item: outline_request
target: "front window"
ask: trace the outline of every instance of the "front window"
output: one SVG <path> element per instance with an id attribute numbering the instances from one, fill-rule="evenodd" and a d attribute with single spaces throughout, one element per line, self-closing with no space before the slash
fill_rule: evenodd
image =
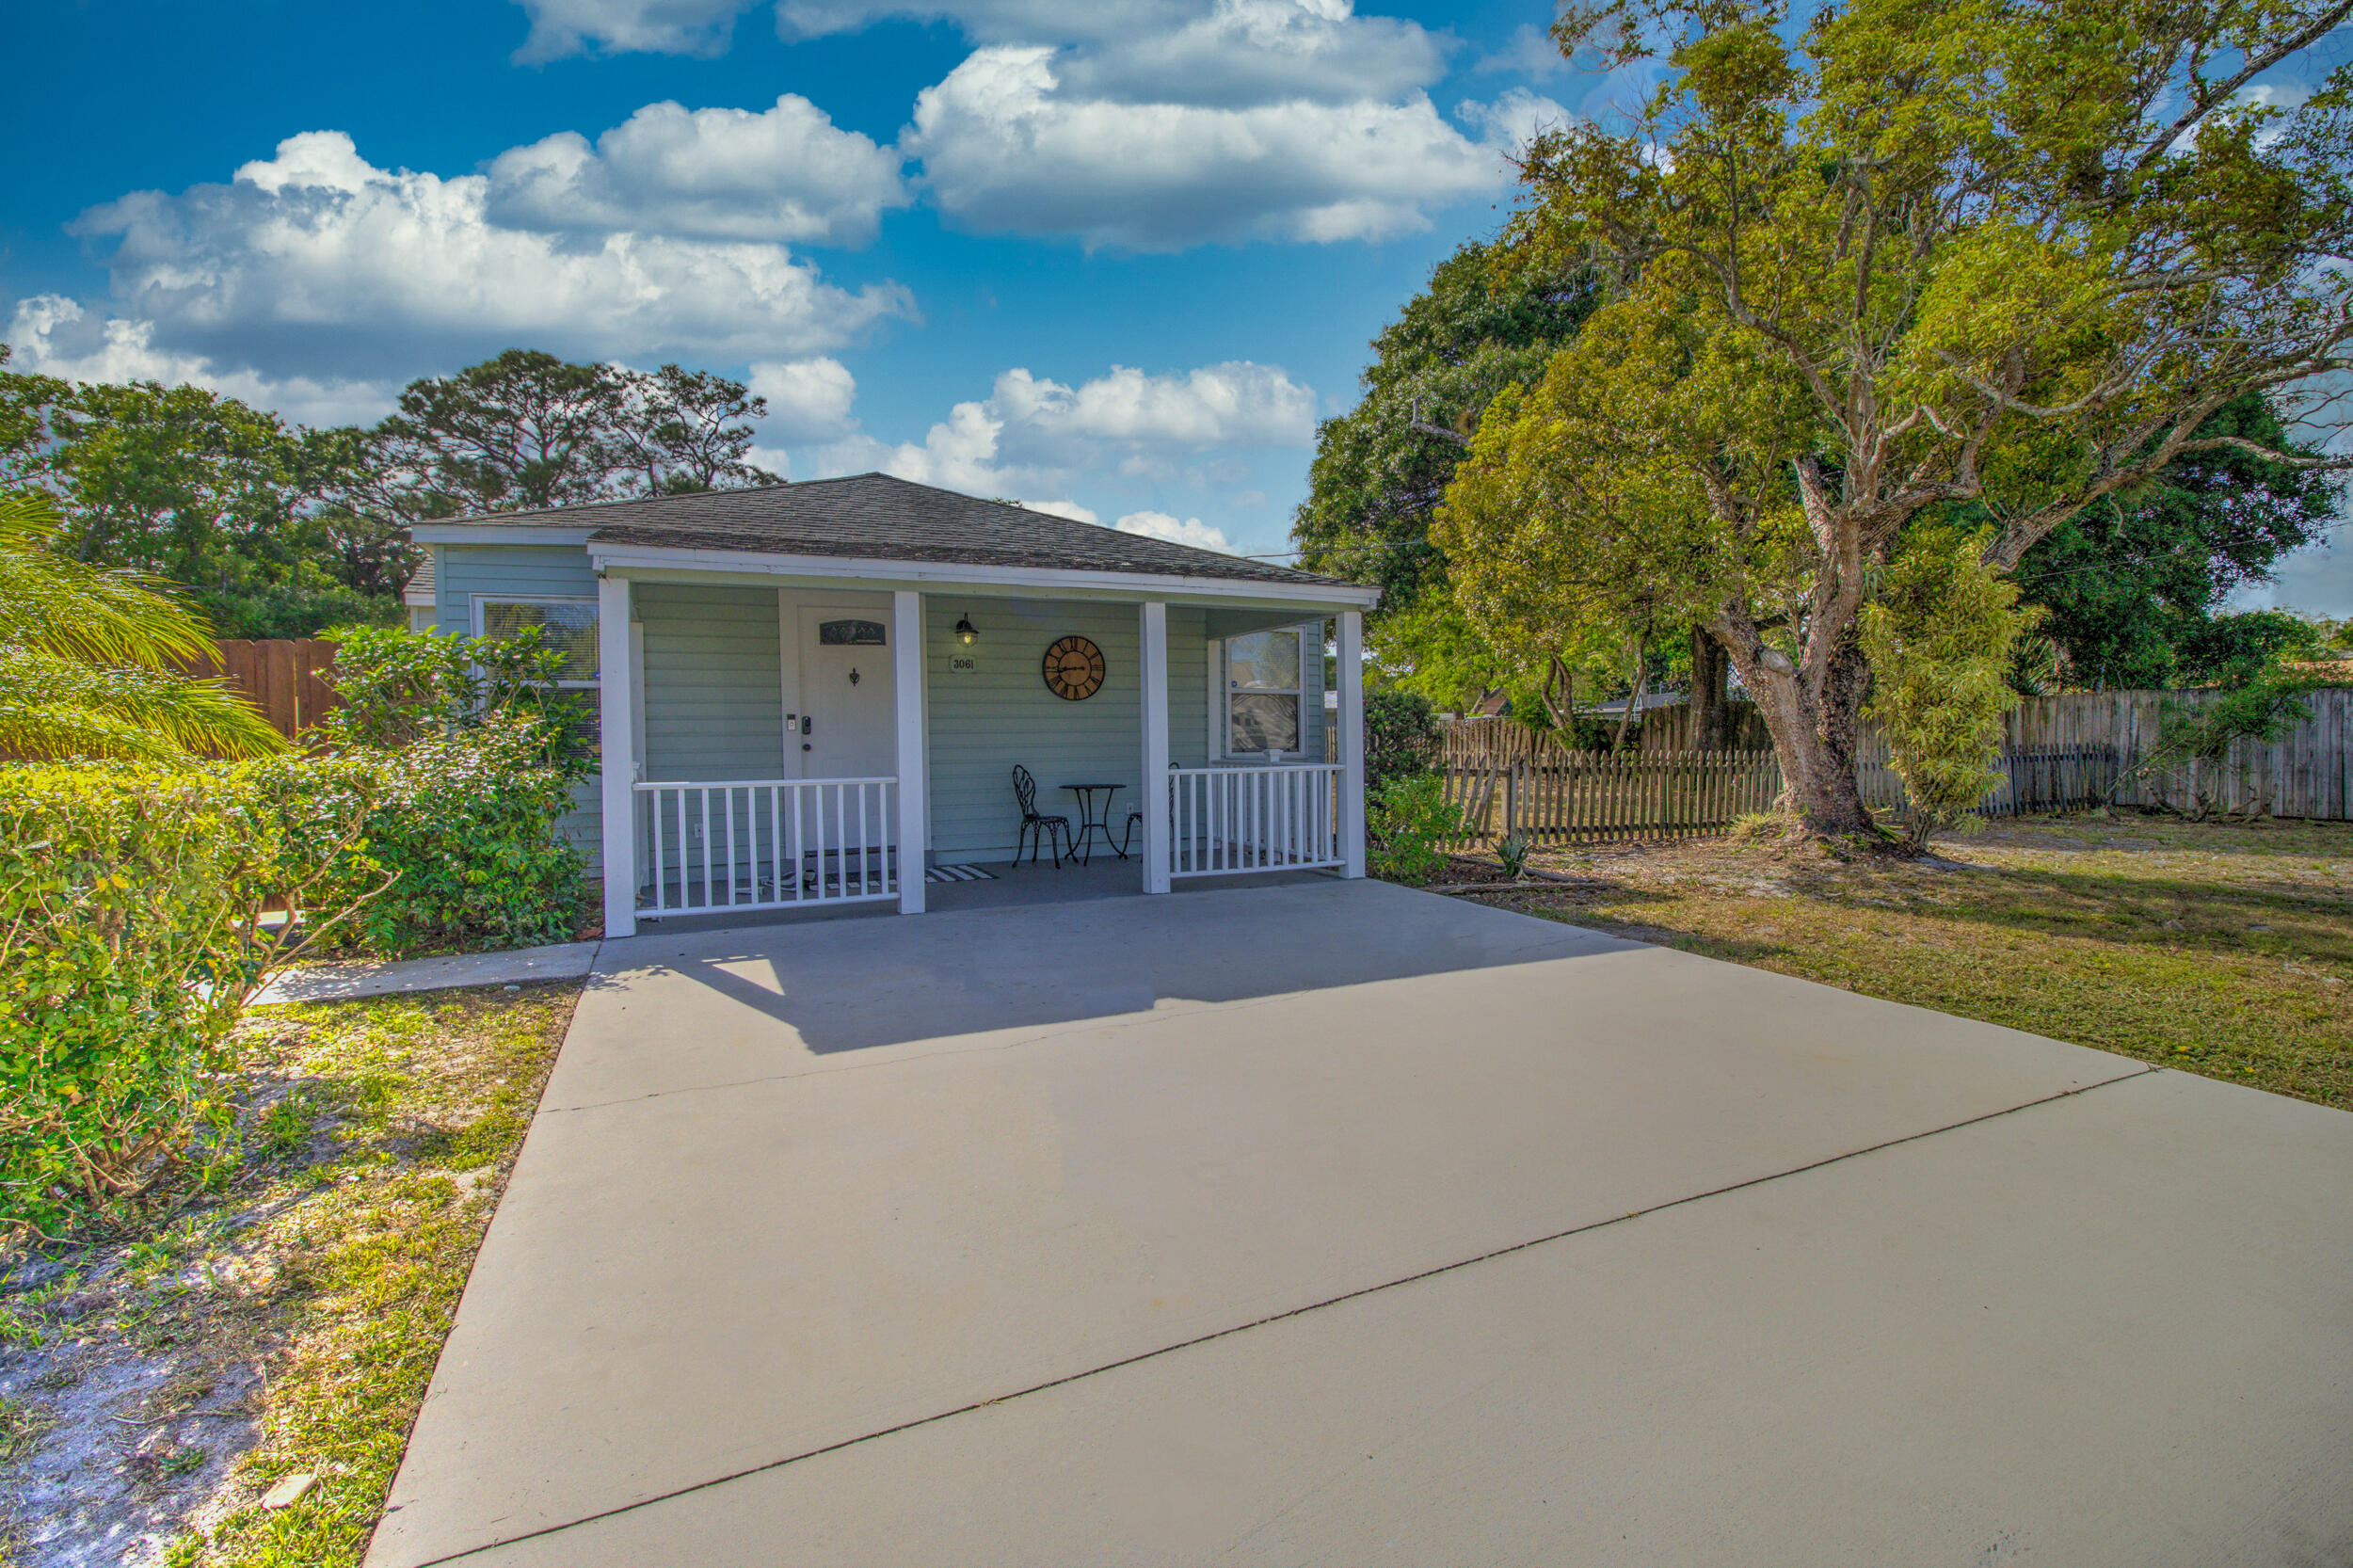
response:
<path id="1" fill-rule="evenodd" d="M 1228 754 L 1274 751 L 1294 752 L 1301 748 L 1303 648 L 1302 634 L 1293 629 L 1252 633 L 1226 642 Z"/>
<path id="2" fill-rule="evenodd" d="M 567 661 L 558 681 L 564 686 L 593 687 L 598 683 L 600 649 L 598 604 L 592 600 L 485 600 L 479 601 L 480 634 L 492 639 L 509 639 L 529 626 L 540 629 L 542 646 L 563 654 Z"/>
<path id="3" fill-rule="evenodd" d="M 559 688 L 584 693 L 576 701 L 580 741 L 590 756 L 601 756 L 601 713 L 592 694 L 599 685 L 600 644 L 598 603 L 593 600 L 475 600 L 477 634 L 489 639 L 508 639 L 528 628 L 539 629 L 542 647 L 562 654 L 566 662 L 556 680 Z"/>

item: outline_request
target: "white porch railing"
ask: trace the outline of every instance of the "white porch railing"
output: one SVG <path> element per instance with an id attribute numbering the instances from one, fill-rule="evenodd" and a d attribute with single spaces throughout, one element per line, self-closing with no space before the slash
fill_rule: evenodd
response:
<path id="1" fill-rule="evenodd" d="M 1337 866 L 1343 864 L 1338 830 L 1338 792 L 1342 769 L 1335 762 L 1169 769 L 1170 876 L 1182 877 Z"/>
<path id="2" fill-rule="evenodd" d="M 636 783 L 637 913 L 653 916 L 718 909 L 751 910 L 895 899 L 900 891 L 896 777 L 840 779 Z"/>

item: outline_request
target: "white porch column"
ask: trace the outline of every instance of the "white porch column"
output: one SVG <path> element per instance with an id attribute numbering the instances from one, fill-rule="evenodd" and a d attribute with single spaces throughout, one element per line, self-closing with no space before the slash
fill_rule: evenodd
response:
<path id="1" fill-rule="evenodd" d="M 904 915 L 924 912 L 928 837 L 927 790 L 928 761 L 924 720 L 923 597 L 919 591 L 894 591 L 892 626 L 897 786 L 899 793 L 899 909 Z"/>
<path id="2" fill-rule="evenodd" d="M 599 579 L 599 693 L 601 736 L 601 824 L 605 936 L 625 937 L 634 935 L 637 873 L 634 794 L 637 762 L 634 751 L 636 693 L 632 688 L 630 625 L 631 593 L 628 578 L 607 574 Z"/>
<path id="3" fill-rule="evenodd" d="M 1366 852 L 1364 714 L 1361 610 L 1350 609 L 1339 613 L 1337 643 L 1340 776 L 1340 850 L 1345 878 L 1363 878 L 1367 873 Z"/>
<path id="4" fill-rule="evenodd" d="M 1170 753 L 1166 602 L 1147 600 L 1141 604 L 1143 773 L 1140 808 L 1144 815 L 1143 883 L 1145 893 L 1164 893 L 1170 890 L 1169 757 Z"/>

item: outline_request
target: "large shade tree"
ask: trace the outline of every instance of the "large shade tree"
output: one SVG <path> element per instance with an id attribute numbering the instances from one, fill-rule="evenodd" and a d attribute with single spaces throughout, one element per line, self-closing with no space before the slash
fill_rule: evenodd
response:
<path id="1" fill-rule="evenodd" d="M 1910 524 L 1947 508 L 1982 509 L 1984 569 L 2008 574 L 2041 539 L 2112 498 L 2135 496 L 2182 460 L 2233 450 L 2291 472 L 2332 472 L 2345 463 L 2210 424 L 2248 393 L 2271 392 L 2305 422 L 2329 422 L 2329 390 L 2348 367 L 2348 80 L 2343 70 L 2292 111 L 2244 90 L 2267 70 L 2305 56 L 2353 11 L 2353 0 L 2187 6 L 2147 0 L 1857 0 L 1818 11 L 1794 48 L 1768 6 L 1627 2 L 1562 16 L 1555 36 L 1614 65 L 1660 55 L 1661 84 L 1628 125 L 1581 124 L 1540 137 L 1524 158 L 1529 199 L 1506 239 L 1518 265 L 1593 267 L 1609 298 L 1538 380 L 1491 405 L 1437 525 L 1465 611 L 1497 640 L 1554 635 L 1564 621 L 1689 617 L 1723 645 L 1774 739 L 1794 818 L 1814 833 L 1873 834 L 1855 779 L 1854 743 L 1871 676 L 1860 621 Z"/>

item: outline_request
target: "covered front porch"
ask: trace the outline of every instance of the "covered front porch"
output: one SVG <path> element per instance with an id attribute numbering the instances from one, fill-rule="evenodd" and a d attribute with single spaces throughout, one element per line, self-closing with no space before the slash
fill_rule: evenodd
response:
<path id="1" fill-rule="evenodd" d="M 957 570 L 950 583 L 695 568 L 608 552 L 598 558 L 602 757 L 600 844 L 607 935 L 632 935 L 639 923 L 848 907 L 999 907 L 1217 885 L 1228 879 L 1364 874 L 1360 589 L 1327 595 L 1182 582 L 1121 590 L 1034 581 L 1054 573 Z"/>

